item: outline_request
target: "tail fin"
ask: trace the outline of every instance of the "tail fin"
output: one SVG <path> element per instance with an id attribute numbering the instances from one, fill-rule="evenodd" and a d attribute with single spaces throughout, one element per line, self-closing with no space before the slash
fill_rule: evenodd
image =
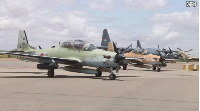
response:
<path id="1" fill-rule="evenodd" d="M 114 43 L 110 42 L 108 44 L 108 51 L 115 52 L 114 49 L 113 44 Z"/>
<path id="2" fill-rule="evenodd" d="M 111 42 L 110 39 L 107 29 L 104 29 L 103 32 L 102 39 L 101 46 L 108 46 L 108 43 Z"/>
<path id="3" fill-rule="evenodd" d="M 137 48 L 143 49 L 142 48 L 139 40 L 137 40 Z"/>
<path id="4" fill-rule="evenodd" d="M 30 51 L 35 49 L 37 49 L 33 47 L 28 44 L 28 41 L 25 30 L 21 30 L 19 31 L 18 40 L 17 51 Z"/>
<path id="5" fill-rule="evenodd" d="M 145 50 L 142 48 L 139 40 L 137 40 L 137 52 L 142 54 Z"/>

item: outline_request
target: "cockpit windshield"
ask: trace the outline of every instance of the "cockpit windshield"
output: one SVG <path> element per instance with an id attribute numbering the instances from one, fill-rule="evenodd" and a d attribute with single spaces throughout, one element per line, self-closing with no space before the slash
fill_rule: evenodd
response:
<path id="1" fill-rule="evenodd" d="M 77 50 L 81 50 L 85 44 L 89 43 L 88 42 L 81 40 L 75 40 L 74 43 L 74 48 L 79 49 Z"/>
<path id="2" fill-rule="evenodd" d="M 73 43 L 73 40 L 71 40 L 64 42 L 62 45 L 62 47 L 69 48 L 70 49 L 74 47 L 72 47 Z"/>
<path id="3" fill-rule="evenodd" d="M 74 47 L 75 49 L 80 50 L 82 49 L 86 51 L 90 51 L 95 49 L 94 45 L 89 43 L 89 42 L 81 40 L 69 40 L 71 41 L 67 41 L 62 44 L 62 48 L 63 47 L 71 49 Z"/>
<path id="4" fill-rule="evenodd" d="M 90 44 L 86 45 L 87 46 L 83 49 L 86 51 L 91 51 L 97 48 L 92 44 Z"/>

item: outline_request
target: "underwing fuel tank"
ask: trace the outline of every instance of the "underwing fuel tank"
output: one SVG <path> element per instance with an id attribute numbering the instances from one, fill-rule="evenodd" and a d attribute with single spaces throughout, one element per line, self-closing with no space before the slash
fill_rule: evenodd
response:
<path id="1" fill-rule="evenodd" d="M 61 68 L 67 71 L 80 73 L 93 74 L 97 74 L 98 72 L 98 71 L 94 69 L 84 68 L 75 68 L 67 66 L 65 67 L 63 67 Z"/>

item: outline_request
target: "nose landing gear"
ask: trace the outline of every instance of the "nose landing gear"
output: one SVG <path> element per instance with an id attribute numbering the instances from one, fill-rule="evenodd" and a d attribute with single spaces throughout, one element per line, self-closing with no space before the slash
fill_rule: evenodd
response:
<path id="1" fill-rule="evenodd" d="M 109 76 L 110 80 L 115 80 L 116 79 L 116 75 L 112 72 Z"/>

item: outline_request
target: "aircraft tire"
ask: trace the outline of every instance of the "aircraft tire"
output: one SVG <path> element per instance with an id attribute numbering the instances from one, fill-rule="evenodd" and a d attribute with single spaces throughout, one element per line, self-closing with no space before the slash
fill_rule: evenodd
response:
<path id="1" fill-rule="evenodd" d="M 127 65 L 124 65 L 123 68 L 123 70 L 127 70 Z"/>
<path id="2" fill-rule="evenodd" d="M 116 75 L 114 74 L 110 74 L 109 76 L 110 80 L 115 80 L 116 79 Z"/>
<path id="3" fill-rule="evenodd" d="M 156 70 L 156 67 L 153 67 L 153 70 Z"/>
<path id="4" fill-rule="evenodd" d="M 52 78 L 53 76 L 54 78 L 54 69 L 50 69 L 50 71 L 49 69 L 47 73 L 48 77 Z"/>
<path id="5" fill-rule="evenodd" d="M 160 68 L 158 66 L 157 71 L 158 72 L 160 72 Z"/>
<path id="6" fill-rule="evenodd" d="M 98 73 L 94 74 L 97 76 L 95 77 L 101 77 L 102 76 L 102 72 L 98 70 Z"/>

